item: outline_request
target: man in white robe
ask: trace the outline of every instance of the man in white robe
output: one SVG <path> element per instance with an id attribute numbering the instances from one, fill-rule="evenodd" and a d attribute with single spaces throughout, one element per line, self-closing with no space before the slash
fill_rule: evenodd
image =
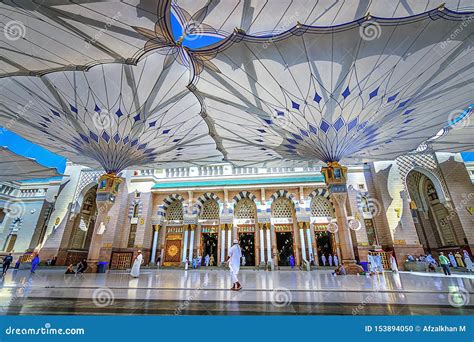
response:
<path id="1" fill-rule="evenodd" d="M 333 266 L 333 257 L 330 253 L 329 255 L 329 265 L 332 266 Z"/>
<path id="2" fill-rule="evenodd" d="M 228 256 L 227 260 L 226 261 L 229 265 L 233 285 L 231 289 L 232 290 L 237 291 L 241 289 L 242 287 L 237 277 L 240 268 L 240 264 L 242 256 L 242 253 L 237 239 L 233 240 L 233 246 L 229 249 Z"/>
<path id="3" fill-rule="evenodd" d="M 474 270 L 473 262 L 472 261 L 467 250 L 464 250 L 463 253 L 464 258 L 464 262 L 466 266 L 468 272 L 473 272 Z"/>
<path id="4" fill-rule="evenodd" d="M 325 265 L 326 267 L 326 258 L 325 254 L 322 254 L 321 259 L 324 267 Z"/>
<path id="5" fill-rule="evenodd" d="M 334 255 L 333 261 L 335 266 L 338 266 L 339 265 L 339 261 L 337 255 Z"/>
<path id="6" fill-rule="evenodd" d="M 452 266 L 452 267 L 457 268 L 458 268 L 458 266 L 454 256 L 453 253 L 450 252 L 448 255 L 450 262 Z"/>
<path id="7" fill-rule="evenodd" d="M 131 276 L 136 278 L 139 277 L 140 273 L 140 268 L 142 263 L 143 257 L 141 251 L 142 250 L 138 250 L 138 254 L 134 261 L 131 271 Z"/>
<path id="8" fill-rule="evenodd" d="M 375 259 L 377 271 L 380 273 L 383 273 L 382 259 L 380 254 L 377 254 L 374 259 Z"/>
<path id="9" fill-rule="evenodd" d="M 391 268 L 392 272 L 397 273 L 398 271 L 398 267 L 397 262 L 393 254 L 390 255 L 390 260 Z"/>
<path id="10" fill-rule="evenodd" d="M 209 266 L 209 262 L 210 258 L 209 254 L 206 254 L 205 259 L 205 264 L 207 268 Z"/>

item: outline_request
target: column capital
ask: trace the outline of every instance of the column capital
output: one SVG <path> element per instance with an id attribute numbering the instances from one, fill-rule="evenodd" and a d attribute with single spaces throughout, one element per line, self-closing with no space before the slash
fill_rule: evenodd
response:
<path id="1" fill-rule="evenodd" d="M 155 224 L 154 226 L 153 224 L 154 231 L 157 232 L 160 230 L 160 225 Z"/>

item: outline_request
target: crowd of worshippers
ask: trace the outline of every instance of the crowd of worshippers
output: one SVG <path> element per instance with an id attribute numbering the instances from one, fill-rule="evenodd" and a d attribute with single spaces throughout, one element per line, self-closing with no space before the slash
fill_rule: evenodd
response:
<path id="1" fill-rule="evenodd" d="M 187 257 L 185 263 L 185 268 L 186 270 L 191 266 L 194 270 L 203 266 L 207 267 L 216 265 L 214 255 L 211 255 L 207 254 L 204 258 L 204 263 L 202 257 L 199 253 L 198 255 L 191 258 Z"/>
<path id="2" fill-rule="evenodd" d="M 441 266 L 448 266 L 454 268 L 463 268 L 465 267 L 468 272 L 474 272 L 473 262 L 467 250 L 462 251 L 448 252 L 447 258 L 444 253 L 440 253 L 439 262 L 430 254 L 426 255 L 421 255 L 417 256 L 409 255 L 408 254 L 406 262 L 426 262 L 428 265 L 428 271 L 436 272 L 436 267 Z"/>

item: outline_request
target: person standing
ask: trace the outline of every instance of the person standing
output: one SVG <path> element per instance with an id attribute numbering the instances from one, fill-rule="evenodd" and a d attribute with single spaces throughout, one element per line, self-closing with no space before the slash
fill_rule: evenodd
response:
<path id="1" fill-rule="evenodd" d="M 138 254 L 135 259 L 130 273 L 132 277 L 138 278 L 140 275 L 140 269 L 143 259 L 142 253 L 141 250 L 138 250 Z"/>
<path id="2" fill-rule="evenodd" d="M 464 265 L 461 254 L 457 251 L 454 256 L 455 256 L 456 261 L 458 266 L 460 267 L 464 267 Z"/>
<path id="3" fill-rule="evenodd" d="M 322 254 L 321 258 L 322 260 L 323 266 L 326 266 L 326 260 L 327 262 L 325 254 Z"/>
<path id="4" fill-rule="evenodd" d="M 2 275 L 4 276 L 10 267 L 11 264 L 13 260 L 12 254 L 10 252 L 8 255 L 3 258 L 3 273 Z"/>
<path id="5" fill-rule="evenodd" d="M 390 261 L 391 269 L 393 273 L 397 273 L 398 271 L 398 267 L 397 262 L 393 254 L 391 254 L 390 257 Z"/>
<path id="6" fill-rule="evenodd" d="M 329 255 L 329 259 L 328 257 L 329 261 L 329 266 L 333 266 L 333 257 L 330 253 Z"/>
<path id="7" fill-rule="evenodd" d="M 333 258 L 334 265 L 337 266 L 339 265 L 339 261 L 337 255 L 335 254 Z"/>
<path id="8" fill-rule="evenodd" d="M 374 257 L 375 261 L 378 274 L 379 273 L 383 273 L 382 259 L 380 254 L 376 254 L 375 259 Z"/>
<path id="9" fill-rule="evenodd" d="M 439 257 L 439 261 L 445 275 L 449 275 L 450 277 L 451 273 L 449 267 L 450 262 L 448 258 L 445 256 L 443 252 L 441 252 Z"/>
<path id="10" fill-rule="evenodd" d="M 233 246 L 229 249 L 228 256 L 226 261 L 229 265 L 232 281 L 233 285 L 231 290 L 237 291 L 241 290 L 242 287 L 237 277 L 239 271 L 242 254 L 240 247 L 238 243 L 239 243 L 236 238 L 233 242 Z"/>
<path id="11" fill-rule="evenodd" d="M 37 267 L 40 262 L 40 259 L 38 254 L 35 254 L 35 255 L 32 261 L 31 273 L 35 273 L 35 271 Z"/>
<path id="12" fill-rule="evenodd" d="M 467 250 L 464 250 L 463 253 L 464 258 L 464 262 L 466 266 L 468 272 L 473 272 L 474 270 L 473 262 L 472 261 Z"/>
<path id="13" fill-rule="evenodd" d="M 452 267 L 457 268 L 458 266 L 456 262 L 455 258 L 452 252 L 451 251 L 448 255 L 450 262 L 452 266 Z"/>
<path id="14" fill-rule="evenodd" d="M 209 264 L 210 266 L 214 266 L 215 260 L 213 255 L 210 256 Z"/>
<path id="15" fill-rule="evenodd" d="M 186 257 L 185 264 L 185 269 L 187 272 L 189 265 L 189 259 L 190 258 Z"/>
<path id="16" fill-rule="evenodd" d="M 295 260 L 293 255 L 290 255 L 289 259 L 289 263 L 292 269 L 294 268 L 295 264 Z"/>
<path id="17" fill-rule="evenodd" d="M 205 264 L 207 268 L 209 266 L 210 258 L 209 254 L 206 254 L 205 259 Z"/>

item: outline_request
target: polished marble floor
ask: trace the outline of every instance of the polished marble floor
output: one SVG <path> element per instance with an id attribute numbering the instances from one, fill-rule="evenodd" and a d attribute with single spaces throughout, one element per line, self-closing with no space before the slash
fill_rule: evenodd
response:
<path id="1" fill-rule="evenodd" d="M 0 314 L 164 314 L 168 315 L 211 314 L 321 314 L 370 315 L 393 314 L 403 315 L 420 314 L 474 315 L 474 275 L 458 274 L 448 277 L 438 273 L 401 272 L 397 275 L 387 271 L 382 275 L 369 277 L 361 276 L 333 276 L 329 270 L 306 271 L 265 271 L 243 270 L 239 276 L 244 289 L 239 292 L 229 291 L 231 281 L 229 272 L 222 270 L 143 270 L 139 278 L 131 278 L 127 272 L 111 272 L 104 274 L 65 275 L 62 270 L 51 270 L 39 269 L 35 275 L 25 271 L 11 271 L 0 281 Z"/>

